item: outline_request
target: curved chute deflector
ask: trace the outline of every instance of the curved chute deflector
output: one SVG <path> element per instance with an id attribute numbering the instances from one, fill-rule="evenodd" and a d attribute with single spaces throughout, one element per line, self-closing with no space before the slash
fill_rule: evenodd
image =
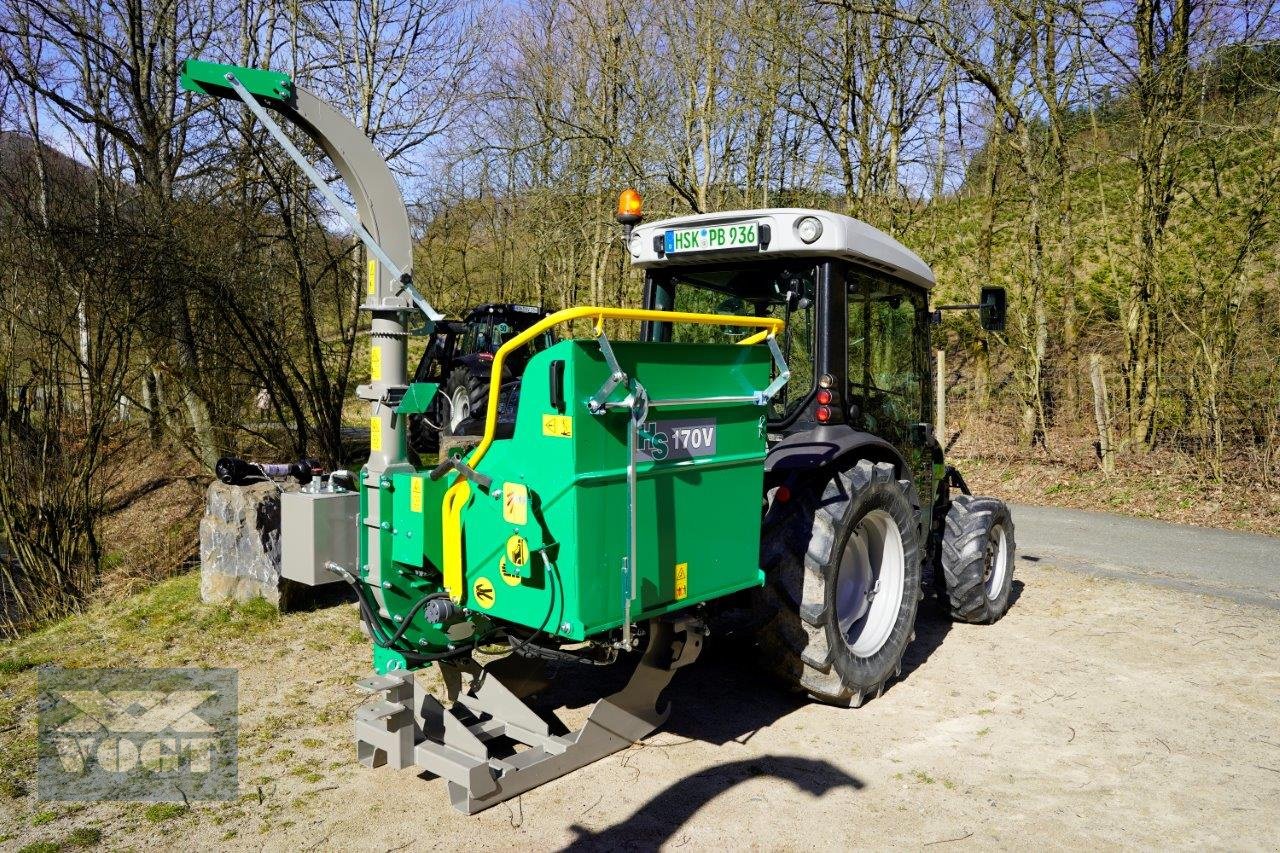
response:
<path id="1" fill-rule="evenodd" d="M 357 221 L 349 224 L 368 233 L 359 235 L 369 245 L 371 257 L 383 261 L 370 269 L 370 284 L 366 306 L 372 308 L 395 308 L 416 305 L 432 320 L 441 317 L 411 284 L 412 244 L 407 213 L 400 190 L 386 162 L 365 134 L 330 104 L 295 83 L 285 73 L 187 59 L 182 66 L 181 83 L 184 89 L 217 97 L 244 100 L 252 110 L 255 106 L 272 109 L 315 141 L 337 169 L 355 200 Z M 349 214 L 297 150 L 262 113 L 258 115 L 345 219 Z"/>

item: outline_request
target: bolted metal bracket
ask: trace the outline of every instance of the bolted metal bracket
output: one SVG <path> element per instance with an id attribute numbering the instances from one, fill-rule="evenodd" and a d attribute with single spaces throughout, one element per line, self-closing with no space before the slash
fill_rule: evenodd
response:
<path id="1" fill-rule="evenodd" d="M 412 673 L 400 670 L 362 680 L 359 685 L 375 697 L 356 712 L 355 731 L 358 755 L 365 766 L 401 768 L 415 766 L 446 779 L 454 808 L 471 815 L 610 755 L 649 735 L 668 719 L 670 703 L 659 704 L 661 692 L 670 684 L 676 670 L 693 662 L 700 653 L 706 633 L 705 623 L 693 616 L 684 614 L 652 622 L 649 645 L 624 689 L 595 703 L 583 728 L 565 735 L 552 734 L 549 724 L 520 698 L 542 687 L 541 661 L 512 655 L 481 667 L 475 660 L 441 662 L 440 668 L 448 692 L 448 707 L 414 680 Z M 521 751 L 497 750 L 498 744 L 514 741 L 527 747 Z"/>
<path id="2" fill-rule="evenodd" d="M 627 382 L 628 376 L 622 369 L 602 328 L 597 337 L 600 348 L 610 371 L 610 375 L 595 394 L 587 403 L 588 410 L 595 415 L 602 415 L 608 408 L 606 401 L 616 387 Z"/>

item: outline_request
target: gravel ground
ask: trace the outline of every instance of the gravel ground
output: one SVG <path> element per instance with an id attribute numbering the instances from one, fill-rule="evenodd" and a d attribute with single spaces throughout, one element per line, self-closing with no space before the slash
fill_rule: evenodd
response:
<path id="1" fill-rule="evenodd" d="M 109 848 L 414 850 L 447 847 L 474 849 L 812 849 L 820 847 L 1143 847 L 1276 849 L 1280 838 L 1280 611 L 1020 561 L 1012 611 L 996 626 L 953 625 L 932 615 L 923 619 L 901 681 L 860 711 L 807 704 L 777 689 L 730 649 L 710 646 L 701 661 L 678 675 L 671 722 L 648 741 L 470 818 L 450 809 L 442 781 L 417 778 L 412 771 L 364 770 L 355 764 L 349 742 L 351 711 L 362 699 L 351 684 L 367 667 L 367 649 L 353 637 L 357 617 L 347 605 L 286 617 L 252 653 L 232 647 L 208 665 L 239 665 L 242 715 L 241 801 L 201 805 L 151 822 L 140 805 L 103 804 L 52 810 L 56 818 L 33 827 L 29 815 L 8 815 L 9 844 L 64 837 L 76 826 L 98 826 Z M 593 690 L 603 691 L 617 672 L 559 688 L 562 718 L 572 726 L 585 716 Z"/>

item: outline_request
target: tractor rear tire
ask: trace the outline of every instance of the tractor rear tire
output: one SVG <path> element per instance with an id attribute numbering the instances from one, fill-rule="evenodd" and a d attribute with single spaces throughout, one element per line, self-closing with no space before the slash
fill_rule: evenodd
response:
<path id="1" fill-rule="evenodd" d="M 854 467 L 831 478 L 820 493 L 795 494 L 785 503 L 773 498 L 762 536 L 762 564 L 767 576 L 766 586 L 755 593 L 763 622 L 757 637 L 765 665 L 797 689 L 827 704 L 858 707 L 881 694 L 887 682 L 901 673 L 902 655 L 913 638 L 921 585 L 921 567 L 918 525 L 919 501 L 912 481 L 897 479 L 893 465 L 861 460 Z"/>
<path id="2" fill-rule="evenodd" d="M 441 402 L 441 437 L 449 437 L 464 434 L 458 431 L 464 422 L 472 418 L 479 418 L 482 422 L 485 415 L 488 395 L 488 381 L 465 367 L 456 367 L 449 375 L 443 388 L 444 398 Z"/>
<path id="3" fill-rule="evenodd" d="M 958 621 L 983 624 L 993 623 L 1003 616 L 1009 607 L 1015 556 L 1014 526 L 1008 505 L 995 498 L 960 495 L 953 498 L 947 514 L 941 561 L 952 618 Z"/>

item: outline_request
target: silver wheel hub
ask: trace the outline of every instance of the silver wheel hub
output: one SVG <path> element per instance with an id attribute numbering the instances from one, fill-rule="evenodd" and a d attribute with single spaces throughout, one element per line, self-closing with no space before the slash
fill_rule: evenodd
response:
<path id="1" fill-rule="evenodd" d="M 984 583 L 986 595 L 990 601 L 998 598 L 1002 590 L 1008 571 L 1008 541 L 1007 534 L 1003 525 L 996 525 L 990 532 L 984 570 Z"/>
<path id="2" fill-rule="evenodd" d="M 455 389 L 451 399 L 451 407 L 449 425 L 451 431 L 455 431 L 461 423 L 471 416 L 470 396 L 467 388 L 462 387 Z"/>
<path id="3" fill-rule="evenodd" d="M 892 633 L 900 610 L 905 588 L 905 556 L 901 535 L 896 522 L 887 511 L 876 509 L 864 516 L 851 535 L 842 554 L 836 580 L 835 597 L 836 615 L 841 636 L 854 654 L 860 657 L 870 657 L 883 648 Z"/>

